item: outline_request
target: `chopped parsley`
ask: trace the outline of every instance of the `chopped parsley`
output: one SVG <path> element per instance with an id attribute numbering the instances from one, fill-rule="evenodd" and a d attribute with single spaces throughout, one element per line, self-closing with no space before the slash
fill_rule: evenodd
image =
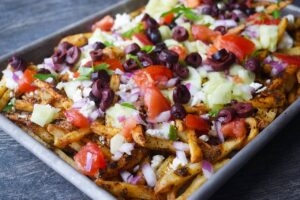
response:
<path id="1" fill-rule="evenodd" d="M 33 76 L 33 77 L 43 81 L 47 80 L 49 78 L 53 78 L 55 80 L 58 78 L 54 75 L 52 74 L 36 74 L 34 75 Z"/>
<path id="2" fill-rule="evenodd" d="M 219 113 L 219 109 L 215 109 L 211 110 L 208 114 L 212 117 L 217 117 L 218 113 Z"/>
<path id="3" fill-rule="evenodd" d="M 100 64 L 92 67 L 87 67 L 81 66 L 78 70 L 78 71 L 80 75 L 76 80 L 88 80 L 90 79 L 90 75 L 94 72 L 102 70 L 105 70 L 109 75 L 113 74 L 113 71 L 109 69 L 109 64 L 103 63 Z"/>
<path id="4" fill-rule="evenodd" d="M 194 21 L 201 19 L 201 16 L 197 15 L 191 8 L 188 8 L 184 6 L 179 6 L 177 7 L 172 9 L 162 14 L 161 16 L 164 17 L 170 14 L 171 13 L 177 14 L 176 18 L 178 18 L 182 15 L 188 19 Z"/>
<path id="5" fill-rule="evenodd" d="M 177 131 L 174 125 L 170 125 L 169 130 L 169 134 L 168 135 L 170 140 L 175 141 L 177 138 Z"/>
<path id="6" fill-rule="evenodd" d="M 15 103 L 15 98 L 11 99 L 11 101 L 3 108 L 3 112 L 7 112 L 11 111 Z"/>
<path id="7" fill-rule="evenodd" d="M 275 18 L 273 19 L 279 19 L 281 17 L 281 13 L 280 10 L 275 10 L 272 12 L 272 16 Z"/>
<path id="8" fill-rule="evenodd" d="M 143 27 L 142 23 L 139 23 L 137 26 L 123 33 L 122 36 L 125 38 L 130 38 L 128 39 L 132 38 L 133 35 L 137 33 L 139 33 L 143 31 Z"/>
<path id="9" fill-rule="evenodd" d="M 133 104 L 127 102 L 123 102 L 122 104 L 121 102 L 121 106 L 122 106 L 136 110 L 136 109 Z"/>
<path id="10" fill-rule="evenodd" d="M 145 45 L 147 46 L 143 46 L 141 49 L 141 50 L 146 52 L 147 53 L 151 53 L 154 49 L 156 47 L 149 45 Z"/>

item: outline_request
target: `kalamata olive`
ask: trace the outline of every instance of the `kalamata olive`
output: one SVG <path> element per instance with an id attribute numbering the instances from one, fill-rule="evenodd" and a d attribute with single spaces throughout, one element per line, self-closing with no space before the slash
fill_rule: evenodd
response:
<path id="1" fill-rule="evenodd" d="M 89 94 L 89 98 L 90 100 L 95 102 L 96 104 L 96 105 L 100 103 L 100 99 L 99 99 L 93 95 L 93 94 L 92 90 Z"/>
<path id="2" fill-rule="evenodd" d="M 253 107 L 251 103 L 240 103 L 242 102 L 238 103 L 234 105 L 234 109 L 235 109 L 238 116 L 239 117 L 244 118 L 249 117 L 254 113 L 255 109 Z"/>
<path id="3" fill-rule="evenodd" d="M 139 68 L 139 64 L 133 59 L 131 58 L 127 60 L 123 63 L 123 66 L 125 70 L 125 71 L 130 72 Z"/>
<path id="4" fill-rule="evenodd" d="M 213 0 L 202 0 L 201 3 L 209 5 L 212 5 L 216 2 Z"/>
<path id="5" fill-rule="evenodd" d="M 37 74 L 51 74 L 51 72 L 47 69 L 45 68 L 41 68 L 37 70 Z"/>
<path id="6" fill-rule="evenodd" d="M 136 55 L 140 50 L 140 48 L 138 44 L 134 43 L 132 44 L 131 44 L 127 46 L 126 46 L 125 50 L 125 54 L 129 54 Z"/>
<path id="7" fill-rule="evenodd" d="M 191 95 L 189 91 L 185 85 L 177 85 L 173 92 L 173 100 L 175 103 L 184 104 L 188 103 L 191 97 Z"/>
<path id="8" fill-rule="evenodd" d="M 53 58 L 53 62 L 56 63 L 63 63 L 65 60 L 67 53 L 67 51 L 71 48 L 72 48 L 73 45 L 67 42 L 63 42 L 59 44 L 57 48 L 52 57 Z"/>
<path id="9" fill-rule="evenodd" d="M 90 54 L 92 61 L 95 61 L 93 62 L 97 61 L 101 60 L 101 59 L 103 56 L 103 50 L 101 49 L 97 49 L 99 50 L 94 50 L 90 52 Z"/>
<path id="10" fill-rule="evenodd" d="M 192 52 L 194 53 L 190 53 L 185 59 L 185 62 L 189 65 L 196 68 L 200 66 L 202 63 L 202 58 L 200 54 L 196 52 Z"/>
<path id="11" fill-rule="evenodd" d="M 102 111 L 104 111 L 112 105 L 114 98 L 115 94 L 114 94 L 113 90 L 112 90 L 109 88 L 104 88 L 102 92 L 102 96 L 101 101 L 99 106 Z"/>
<path id="12" fill-rule="evenodd" d="M 174 21 L 172 21 L 168 26 L 171 30 L 175 27 L 177 26 L 176 22 Z"/>
<path id="13" fill-rule="evenodd" d="M 76 46 L 74 46 L 70 48 L 67 52 L 66 58 L 65 60 L 67 64 L 72 65 L 76 64 L 78 61 L 80 57 L 81 53 L 80 49 Z"/>
<path id="14" fill-rule="evenodd" d="M 66 51 L 72 47 L 74 46 L 70 43 L 66 42 L 63 42 L 59 44 L 57 48 L 57 50 L 64 51 Z"/>
<path id="15" fill-rule="evenodd" d="M 149 40 L 154 44 L 160 43 L 162 40 L 161 34 L 160 33 L 158 29 L 156 28 L 149 28 L 147 29 L 146 30 L 146 34 Z"/>
<path id="16" fill-rule="evenodd" d="M 170 63 L 174 64 L 178 62 L 179 58 L 179 56 L 176 52 L 166 49 L 162 51 L 159 54 L 159 60 L 162 62 L 166 63 Z"/>
<path id="17" fill-rule="evenodd" d="M 168 48 L 167 47 L 165 43 L 163 42 L 158 43 L 156 44 L 154 49 L 153 52 L 158 53 L 159 53 L 163 50 Z"/>
<path id="18" fill-rule="evenodd" d="M 138 58 L 142 66 L 145 67 L 152 65 L 156 64 L 155 63 L 153 56 L 142 51 L 141 51 L 137 53 Z"/>
<path id="19" fill-rule="evenodd" d="M 225 60 L 229 53 L 224 49 L 222 49 L 218 51 L 212 55 L 212 59 L 215 61 L 219 61 L 217 62 Z"/>
<path id="20" fill-rule="evenodd" d="M 233 12 L 230 14 L 230 19 L 235 20 L 233 21 L 239 22 L 239 18 L 237 14 Z"/>
<path id="21" fill-rule="evenodd" d="M 105 83 L 109 83 L 110 79 L 110 77 L 108 73 L 104 70 L 98 70 L 100 71 L 93 72 L 91 75 L 91 80 L 95 81 L 99 79 L 102 81 L 107 82 Z"/>
<path id="22" fill-rule="evenodd" d="M 184 107 L 180 104 L 174 104 L 171 108 L 171 115 L 173 119 L 184 119 L 186 115 L 186 112 Z"/>
<path id="23" fill-rule="evenodd" d="M 96 50 L 100 49 L 104 49 L 106 46 L 104 43 L 100 42 L 95 42 L 92 46 L 93 49 Z"/>
<path id="24" fill-rule="evenodd" d="M 223 35 L 227 33 L 227 30 L 225 26 L 219 26 L 215 28 L 214 31 L 218 31 L 219 32 Z"/>
<path id="25" fill-rule="evenodd" d="M 102 95 L 103 88 L 104 89 L 108 87 L 108 83 L 103 80 L 99 79 L 95 81 L 92 86 L 92 93 L 96 98 L 101 99 Z"/>
<path id="26" fill-rule="evenodd" d="M 183 27 L 181 26 L 177 26 L 173 29 L 172 38 L 180 42 L 182 42 L 188 39 L 189 35 L 188 31 Z"/>
<path id="27" fill-rule="evenodd" d="M 249 16 L 255 13 L 255 9 L 253 8 L 246 8 L 248 9 L 244 9 L 246 10 L 244 11 L 247 16 Z"/>
<path id="28" fill-rule="evenodd" d="M 21 58 L 16 56 L 12 56 L 8 61 L 8 62 L 14 70 L 19 71 L 24 71 L 27 67 L 27 65 L 25 61 Z"/>
<path id="29" fill-rule="evenodd" d="M 250 58 L 248 58 L 245 63 L 245 68 L 250 71 L 253 72 L 257 71 L 260 67 L 260 63 L 258 59 L 254 57 Z"/>
<path id="30" fill-rule="evenodd" d="M 179 77 L 182 79 L 184 79 L 188 77 L 189 75 L 189 69 L 181 64 L 180 63 L 176 63 L 175 65 L 174 63 L 173 69 L 172 67 L 174 73 Z"/>
<path id="31" fill-rule="evenodd" d="M 142 21 L 146 23 L 146 27 L 149 28 L 153 28 L 157 29 L 159 26 L 159 25 L 156 20 L 146 13 L 143 18 Z"/>
<path id="32" fill-rule="evenodd" d="M 219 10 L 217 6 L 218 5 L 214 5 L 211 7 L 211 11 L 210 15 L 213 17 L 217 17 L 219 14 Z"/>
<path id="33" fill-rule="evenodd" d="M 228 107 L 229 108 L 225 108 L 220 111 L 217 116 L 217 119 L 223 123 L 227 123 L 231 122 L 234 118 L 236 114 L 236 113 L 235 109 Z"/>
<path id="34" fill-rule="evenodd" d="M 225 49 L 221 49 L 221 50 L 214 54 L 213 53 L 212 59 L 208 59 L 207 62 L 210 66 L 211 65 L 214 71 L 222 71 L 226 70 L 236 61 L 236 57 L 233 53 L 229 52 L 228 53 Z"/>

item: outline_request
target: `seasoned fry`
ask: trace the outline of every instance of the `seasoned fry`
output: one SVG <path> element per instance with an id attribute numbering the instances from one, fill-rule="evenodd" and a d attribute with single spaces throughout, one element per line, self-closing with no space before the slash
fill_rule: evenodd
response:
<path id="1" fill-rule="evenodd" d="M 168 156 L 170 157 L 166 158 L 157 170 L 156 173 L 157 179 L 161 179 L 161 177 L 163 177 L 167 172 L 171 170 L 170 166 L 174 158 L 174 156 Z"/>
<path id="2" fill-rule="evenodd" d="M 62 39 L 60 43 L 65 42 L 71 43 L 73 45 L 80 47 L 86 45 L 88 42 L 88 38 L 91 37 L 92 34 L 90 33 L 80 33 L 82 34 L 77 34 L 69 36 L 66 37 Z"/>
<path id="3" fill-rule="evenodd" d="M 250 130 L 250 132 L 246 140 L 246 143 L 248 143 L 254 139 L 257 135 L 259 132 L 257 125 L 257 123 L 255 119 L 253 118 L 248 118 L 247 117 L 246 122 L 249 126 Z"/>
<path id="4" fill-rule="evenodd" d="M 95 133 L 99 135 L 102 135 L 106 137 L 110 138 L 117 134 L 121 132 L 122 131 L 116 128 L 108 127 L 104 125 L 97 121 L 96 121 L 91 124 L 91 130 Z"/>
<path id="5" fill-rule="evenodd" d="M 0 100 L 0 110 L 1 112 L 6 105 L 7 105 L 10 100 L 11 96 L 11 90 L 6 90 L 2 96 Z"/>
<path id="6" fill-rule="evenodd" d="M 198 162 L 202 160 L 202 153 L 201 149 L 198 145 L 197 143 L 197 139 L 196 134 L 194 130 L 187 130 L 186 134 L 187 134 L 189 146 L 190 147 L 191 161 L 193 163 L 194 163 Z"/>
<path id="7" fill-rule="evenodd" d="M 15 105 L 15 109 L 18 110 L 28 112 L 32 112 L 33 110 L 33 105 L 31 103 L 24 100 L 16 100 Z"/>
<path id="8" fill-rule="evenodd" d="M 75 131 L 65 134 L 61 137 L 57 138 L 57 139 L 54 144 L 56 146 L 60 148 L 62 148 L 69 144 L 80 141 L 81 139 L 89 134 L 91 134 L 91 130 L 88 128 L 82 128 L 84 129 L 79 129 Z"/>
<path id="9" fill-rule="evenodd" d="M 134 185 L 127 183 L 112 181 L 106 181 L 99 179 L 98 179 L 94 182 L 98 185 L 102 187 L 110 192 L 115 195 L 119 197 L 128 198 L 134 198 L 143 199 L 147 200 L 156 199 L 156 198 L 151 189 L 145 186 L 138 185 Z"/>

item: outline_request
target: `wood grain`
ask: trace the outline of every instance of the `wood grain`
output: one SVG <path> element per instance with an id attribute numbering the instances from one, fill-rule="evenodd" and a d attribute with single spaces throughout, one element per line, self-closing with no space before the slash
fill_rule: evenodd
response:
<path id="1" fill-rule="evenodd" d="M 263 200 L 268 199 L 277 200 L 286 199 L 293 200 L 300 199 L 300 132 L 299 115 L 268 145 L 210 199 L 215 200 Z M 21 46 L 53 32 L 94 12 L 102 9 L 118 1 L 119 0 L 42 0 L 0 0 L 0 55 L 10 52 Z M 17 143 L 12 138 L 2 131 L 0 131 L 0 200 L 23 199 L 33 200 L 45 199 L 50 200 L 59 199 L 80 199 L 84 200 L 88 198 L 77 189 L 48 167 Z"/>

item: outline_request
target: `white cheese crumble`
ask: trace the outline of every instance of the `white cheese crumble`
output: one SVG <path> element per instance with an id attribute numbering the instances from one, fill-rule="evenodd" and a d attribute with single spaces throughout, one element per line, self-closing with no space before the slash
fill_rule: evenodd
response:
<path id="1" fill-rule="evenodd" d="M 205 135 L 202 135 L 198 138 L 205 142 L 208 142 L 209 140 L 209 136 Z"/>
<path id="2" fill-rule="evenodd" d="M 156 155 L 152 157 L 151 163 L 151 167 L 155 170 L 158 168 L 165 158 L 163 157 L 165 156 L 160 155 Z"/>
<path id="3" fill-rule="evenodd" d="M 170 123 L 164 122 L 163 123 L 157 124 L 155 124 L 153 129 L 148 129 L 146 130 L 146 134 L 150 135 L 154 137 L 166 139 L 169 139 L 169 133 L 170 127 Z"/>

